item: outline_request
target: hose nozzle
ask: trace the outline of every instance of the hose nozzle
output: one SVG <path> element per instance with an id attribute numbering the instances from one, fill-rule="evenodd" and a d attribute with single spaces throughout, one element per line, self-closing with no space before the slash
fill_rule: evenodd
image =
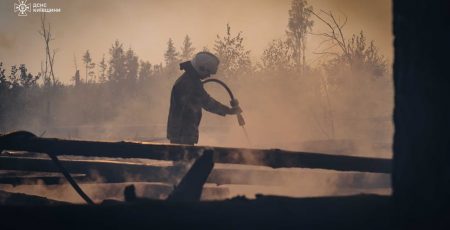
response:
<path id="1" fill-rule="evenodd" d="M 240 112 L 235 115 L 237 115 L 237 119 L 240 126 L 244 126 L 245 125 L 245 121 L 243 117 L 241 112 Z M 230 101 L 230 105 L 233 107 L 231 108 L 237 108 L 239 107 L 239 103 L 237 99 L 233 99 Z"/>
<path id="2" fill-rule="evenodd" d="M 241 113 L 237 114 L 237 119 L 240 126 L 244 126 L 245 125 L 245 121 Z"/>

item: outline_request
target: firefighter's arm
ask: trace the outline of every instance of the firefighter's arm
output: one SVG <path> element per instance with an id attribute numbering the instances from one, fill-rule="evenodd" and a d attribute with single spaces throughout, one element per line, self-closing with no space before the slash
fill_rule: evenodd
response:
<path id="1" fill-rule="evenodd" d="M 228 106 L 224 105 L 221 103 L 212 98 L 202 87 L 200 91 L 200 97 L 201 103 L 203 108 L 208 111 L 219 115 L 224 116 L 228 114 L 233 114 L 233 113 L 232 109 Z"/>

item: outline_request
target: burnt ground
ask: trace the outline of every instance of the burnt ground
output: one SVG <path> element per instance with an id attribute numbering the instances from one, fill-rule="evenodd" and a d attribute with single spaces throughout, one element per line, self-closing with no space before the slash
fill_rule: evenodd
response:
<path id="1" fill-rule="evenodd" d="M 188 203 L 180 203 L 152 200 L 141 200 L 135 203 L 120 203 L 111 201 L 95 206 L 84 205 L 56 204 L 31 206 L 9 205 L 0 206 L 0 229 L 55 229 L 167 229 L 447 229 L 450 218 L 446 216 L 404 220 L 394 211 L 390 196 L 366 195 L 356 195 L 341 197 L 300 198 L 294 198 L 270 196 L 259 196 L 254 200 L 238 197 L 229 200 Z"/>
<path id="2" fill-rule="evenodd" d="M 24 206 L 0 206 L 0 213 L 2 229 L 11 228 L 31 228 L 37 225 L 50 229 L 61 229 L 72 228 L 79 229 L 88 227 L 103 228 L 126 228 L 169 229 L 173 228 L 194 229 L 258 229 L 263 228 L 278 229 L 291 228 L 298 229 L 303 228 L 307 229 L 352 228 L 386 229 L 391 225 L 390 198 L 385 196 L 365 195 L 358 196 L 315 198 L 294 198 L 267 196 L 260 196 L 253 200 L 239 197 L 230 200 L 189 203 L 179 203 L 149 200 L 132 203 L 113 203 L 93 206 L 83 205 L 50 205 Z"/>
<path id="3" fill-rule="evenodd" d="M 259 196 L 255 199 L 250 200 L 243 197 L 237 197 L 229 200 L 186 203 L 151 200 L 143 200 L 133 203 L 105 202 L 100 205 L 91 206 L 87 205 L 54 204 L 46 205 L 41 204 L 33 206 L 28 205 L 18 206 L 6 205 L 0 206 L 1 229 L 29 229 L 37 226 L 41 229 L 82 229 L 86 228 L 131 229 L 237 229 L 400 229 L 411 229 L 410 227 L 417 229 L 434 229 L 442 224 L 432 221 L 419 222 L 412 220 L 401 222 L 396 214 L 391 203 L 391 197 L 374 195 L 356 195 L 341 197 L 300 198 L 294 198 L 271 196 Z"/>

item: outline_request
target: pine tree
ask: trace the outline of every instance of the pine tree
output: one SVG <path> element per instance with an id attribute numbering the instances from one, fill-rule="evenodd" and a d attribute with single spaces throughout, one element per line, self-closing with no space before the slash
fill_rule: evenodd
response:
<path id="1" fill-rule="evenodd" d="M 181 53 L 180 57 L 182 61 L 186 61 L 191 59 L 194 54 L 195 49 L 196 48 L 192 47 L 192 43 L 190 37 L 187 35 L 186 35 L 183 42 L 183 46 L 181 48 Z"/>
<path id="2" fill-rule="evenodd" d="M 140 63 L 139 76 L 139 80 L 142 81 L 146 80 L 150 78 L 152 74 L 152 65 L 147 61 L 141 61 Z"/>
<path id="3" fill-rule="evenodd" d="M 75 86 L 79 86 L 81 84 L 81 80 L 80 71 L 78 70 L 76 70 L 75 74 L 72 78 L 72 79 L 74 82 Z"/>
<path id="4" fill-rule="evenodd" d="M 106 82 L 106 74 L 107 66 L 104 55 L 103 54 L 102 59 L 99 64 L 99 69 L 100 67 L 99 74 L 99 82 L 102 83 Z"/>
<path id="5" fill-rule="evenodd" d="M 177 65 L 178 67 L 179 58 L 178 60 L 179 53 L 177 52 L 172 39 L 170 37 L 167 43 L 167 49 L 164 55 L 165 61 L 166 67 L 165 65 L 165 70 L 169 76 L 170 76 L 174 75 L 177 71 L 178 70 Z"/>
<path id="6" fill-rule="evenodd" d="M 170 37 L 167 43 L 167 49 L 164 55 L 166 66 L 170 66 L 172 64 L 177 62 L 178 60 L 178 52 L 177 52 L 172 39 Z"/>
<path id="7" fill-rule="evenodd" d="M 88 49 L 85 54 L 83 56 L 83 61 L 85 64 L 85 82 L 88 83 L 88 77 L 91 64 L 92 60 Z"/>
<path id="8" fill-rule="evenodd" d="M 125 79 L 130 82 L 135 82 L 137 79 L 138 75 L 138 71 L 139 65 L 138 58 L 135 54 L 133 50 L 131 49 L 132 48 L 128 49 L 125 55 L 125 68 L 126 70 L 125 75 Z"/>
<path id="9" fill-rule="evenodd" d="M 89 68 L 88 74 L 90 78 L 90 81 L 93 83 L 97 82 L 96 81 L 96 77 L 94 69 L 95 69 L 96 64 L 93 62 L 90 63 L 88 68 Z"/>
<path id="10" fill-rule="evenodd" d="M 125 61 L 125 56 L 123 48 L 123 44 L 121 44 L 117 39 L 112 46 L 109 51 L 110 55 L 109 65 L 108 72 L 108 77 L 109 81 L 116 82 L 123 80 L 126 74 Z"/>
<path id="11" fill-rule="evenodd" d="M 310 20 L 311 15 L 311 11 L 313 10 L 312 6 L 308 6 L 307 0 L 293 0 L 291 4 L 291 8 L 289 11 L 289 16 L 288 29 L 286 32 L 288 37 L 288 41 L 290 45 L 293 50 L 293 56 L 296 66 L 298 70 L 304 72 L 306 65 L 306 57 L 305 53 L 306 47 L 306 35 L 311 29 L 314 21 Z"/>

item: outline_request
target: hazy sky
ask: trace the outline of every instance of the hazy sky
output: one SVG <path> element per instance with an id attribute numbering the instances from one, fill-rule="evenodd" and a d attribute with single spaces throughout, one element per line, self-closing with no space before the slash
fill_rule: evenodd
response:
<path id="1" fill-rule="evenodd" d="M 245 46 L 251 50 L 252 60 L 257 61 L 263 50 L 271 40 L 284 37 L 288 19 L 288 12 L 291 0 L 189 0 L 167 0 L 163 1 L 145 0 L 28 0 L 28 3 L 44 2 L 51 8 L 61 8 L 63 12 L 47 14 L 55 37 L 52 47 L 57 49 L 55 68 L 55 73 L 63 82 L 67 82 L 74 73 L 74 55 L 76 56 L 79 69 L 82 65 L 81 57 L 86 50 L 90 50 L 94 62 L 99 62 L 103 54 L 108 58 L 108 50 L 115 39 L 119 39 L 125 46 L 133 48 L 141 59 L 156 63 L 163 62 L 163 55 L 168 38 L 173 38 L 177 48 L 181 47 L 182 40 L 186 34 L 190 35 L 194 45 L 198 50 L 205 46 L 212 48 L 217 34 L 224 34 L 227 22 L 231 25 L 232 33 L 243 31 Z M 40 70 L 40 65 L 44 57 L 43 41 L 39 34 L 39 13 L 30 13 L 25 17 L 19 17 L 13 11 L 15 0 L 0 0 L 0 61 L 6 66 L 25 63 L 31 72 L 36 73 Z M 347 15 L 348 21 L 345 32 L 349 38 L 351 34 L 364 30 L 370 40 L 374 39 L 381 52 L 388 60 L 392 60 L 392 32 L 391 0 L 308 0 L 314 9 L 332 10 L 337 15 Z M 317 58 L 312 53 L 322 38 L 310 36 L 308 40 L 308 58 L 310 62 Z M 319 32 L 324 30 L 323 24 L 316 19 L 314 31 Z"/>

